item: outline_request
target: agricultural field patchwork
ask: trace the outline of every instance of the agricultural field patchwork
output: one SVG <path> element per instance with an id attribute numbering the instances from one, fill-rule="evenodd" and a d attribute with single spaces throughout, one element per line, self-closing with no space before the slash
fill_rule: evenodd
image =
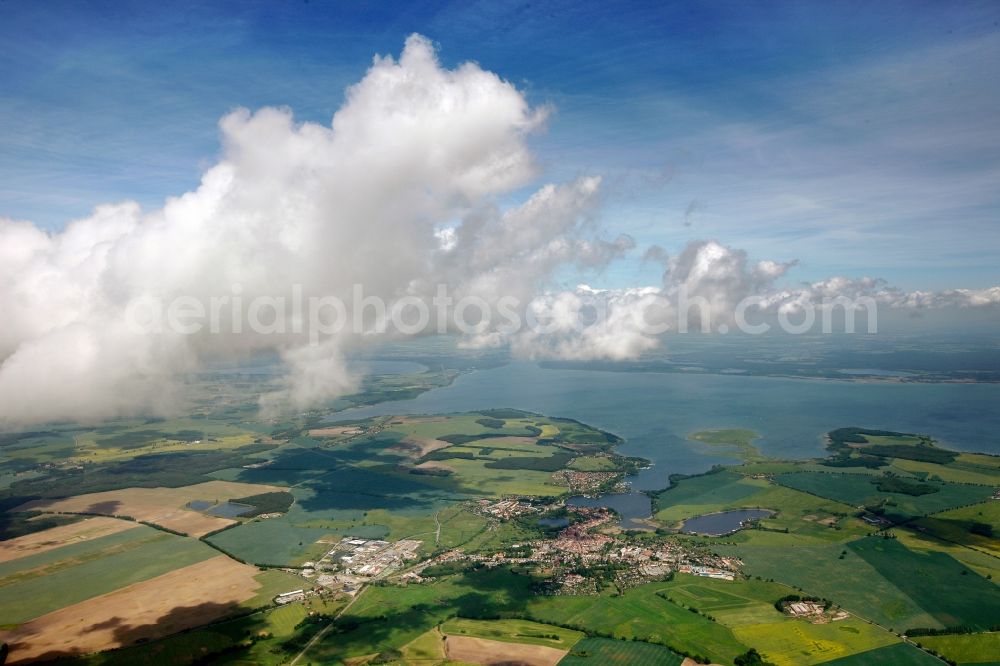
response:
<path id="1" fill-rule="evenodd" d="M 68 524 L 10 539 L 0 542 L 0 563 L 15 559 L 56 549 L 70 544 L 84 542 L 137 527 L 134 522 L 104 517 L 86 517 Z"/>
<path id="2" fill-rule="evenodd" d="M 129 645 L 204 624 L 229 614 L 242 602 L 252 597 L 260 584 L 254 579 L 258 572 L 255 568 L 239 564 L 221 554 L 198 563 L 180 567 L 172 571 L 77 603 L 64 606 L 21 624 L 14 630 L 0 632 L 0 637 L 12 647 L 12 663 L 39 658 L 73 654 L 77 652 L 92 652 Z"/>
<path id="3" fill-rule="evenodd" d="M 754 507 L 759 506 L 753 497 L 768 487 L 767 482 L 746 477 L 736 472 L 725 470 L 714 473 L 676 480 L 670 488 L 656 493 L 654 497 L 655 519 L 666 523 L 675 522 L 691 516 L 739 507 Z"/>
<path id="4" fill-rule="evenodd" d="M 315 557 L 319 538 L 335 534 L 394 539 L 432 534 L 435 545 L 460 544 L 483 529 L 483 521 L 455 507 L 470 498 L 515 495 L 552 497 L 567 493 L 568 488 L 552 478 L 554 471 L 565 468 L 575 460 L 601 453 L 620 475 L 636 464 L 611 455 L 614 437 L 574 421 L 548 418 L 515 410 L 487 410 L 479 413 L 412 417 L 384 417 L 360 423 L 335 424 L 309 429 L 310 439 L 270 453 L 266 462 L 225 474 L 227 479 L 284 486 L 296 500 L 283 516 L 243 524 L 208 537 L 213 543 L 248 562 L 272 564 L 297 564 Z M 440 534 L 435 519 L 443 525 Z"/>
<path id="5" fill-rule="evenodd" d="M 755 539 L 736 546 L 718 546 L 722 552 L 736 554 L 745 561 L 745 572 L 749 575 L 788 584 L 829 600 L 863 617 L 892 628 L 915 627 L 943 628 L 942 624 L 868 562 L 845 544 L 821 544 L 791 540 L 782 534 L 766 535 L 767 539 L 759 545 Z"/>
<path id="6" fill-rule="evenodd" d="M 947 554 L 938 552 L 914 552 L 894 539 L 871 537 L 849 543 L 848 547 L 878 571 L 880 575 L 893 584 L 945 627 L 961 626 L 974 628 L 981 631 L 1000 624 L 1000 592 L 995 584 L 966 567 Z"/>
<path id="7" fill-rule="evenodd" d="M 998 515 L 990 486 L 977 483 L 1000 471 L 990 457 L 948 452 L 922 436 L 844 429 L 831 440 L 831 457 L 807 461 L 772 461 L 759 456 L 751 430 L 705 430 L 690 437 L 713 452 L 745 461 L 696 476 L 673 477 L 670 488 L 652 494 L 654 516 L 637 530 L 623 530 L 608 511 L 564 506 L 582 484 L 589 494 L 627 490 L 623 482 L 645 462 L 616 454 L 617 437 L 574 421 L 499 409 L 451 415 L 393 416 L 338 422 L 309 417 L 266 426 L 248 421 L 238 427 L 254 437 L 207 451 L 193 440 L 178 451 L 132 424 L 135 449 L 123 449 L 125 432 L 96 434 L 86 441 L 105 445 L 99 461 L 75 477 L 63 469 L 19 476 L 6 490 L 9 539 L 0 542 L 0 606 L 11 619 L 3 636 L 21 661 L 48 649 L 50 654 L 118 648 L 68 659 L 72 663 L 118 666 L 151 657 L 169 663 L 283 664 L 304 652 L 306 663 L 440 665 L 450 660 L 490 664 L 512 659 L 529 664 L 680 664 L 686 656 L 728 666 L 753 648 L 774 665 L 898 663 L 920 665 L 934 658 L 895 635 L 907 629 L 984 631 L 1000 623 L 995 581 Z M 737 508 L 766 508 L 774 514 L 721 538 L 677 533 L 687 518 Z M 988 632 L 920 637 L 966 661 L 993 647 Z M 390 552 L 403 543 L 409 554 L 384 572 L 357 579 L 358 565 L 322 568 L 367 551 Z M 821 599 L 828 609 L 817 616 L 791 616 L 779 603 L 791 594 Z M 19 439 L 21 456 L 37 441 L 53 456 L 76 436 L 61 431 Z M 133 471 L 152 461 L 156 468 L 141 483 Z M 72 481 L 63 496 L 47 473 Z M 303 589 L 286 605 L 274 606 L 277 595 Z M 50 593 L 63 586 L 73 586 L 77 596 Z M 39 493 L 25 496 L 35 478 Z"/>
<path id="8" fill-rule="evenodd" d="M 796 591 L 788 586 L 765 581 L 749 580 L 734 583 L 679 575 L 661 594 L 678 604 L 695 609 L 732 629 L 735 636 L 743 643 L 754 646 L 769 662 L 782 665 L 817 664 L 843 656 L 898 642 L 898 638 L 883 629 L 851 617 L 824 618 L 823 623 L 815 624 L 806 619 L 790 618 L 776 608 L 775 602 Z"/>
<path id="9" fill-rule="evenodd" d="M 943 540 L 964 545 L 1000 557 L 1000 501 L 990 500 L 981 503 L 945 511 L 921 518 L 914 522 L 914 526 L 931 535 Z"/>
<path id="10" fill-rule="evenodd" d="M 250 495 L 279 491 L 279 487 L 216 481 L 175 488 L 133 488 L 82 495 L 58 500 L 36 500 L 17 507 L 14 511 L 37 511 L 124 516 L 163 527 L 192 536 L 199 536 L 233 524 L 233 520 L 209 512 L 221 502 Z"/>
<path id="11" fill-rule="evenodd" d="M 739 639 L 749 645 L 754 645 L 766 660 L 779 666 L 804 666 L 823 663 L 899 642 L 898 638 L 883 630 L 858 620 L 845 620 L 821 625 L 800 621 L 741 626 L 734 632 Z"/>
<path id="12" fill-rule="evenodd" d="M 886 477 L 843 473 L 794 472 L 775 476 L 775 480 L 785 486 L 856 507 L 863 506 L 878 507 L 888 517 L 897 522 L 988 500 L 994 489 L 985 486 L 925 481 L 910 481 L 897 492 L 889 489 L 895 486 L 879 486 L 878 481 Z"/>
<path id="13" fill-rule="evenodd" d="M 651 584 L 625 591 L 620 597 L 605 592 L 596 597 L 537 597 L 529 606 L 530 617 L 539 621 L 569 626 L 585 631 L 609 634 L 615 638 L 656 643 L 725 663 L 748 649 L 728 628 L 707 618 L 684 609 L 660 596 L 664 585 Z"/>
<path id="14" fill-rule="evenodd" d="M 177 536 L 141 525 L 133 528 L 93 539 L 22 557 L 0 564 L 0 608 L 7 623 L 20 623 L 56 610 L 115 590 L 123 586 L 153 578 L 175 569 L 217 556 L 218 552 L 199 541 Z"/>

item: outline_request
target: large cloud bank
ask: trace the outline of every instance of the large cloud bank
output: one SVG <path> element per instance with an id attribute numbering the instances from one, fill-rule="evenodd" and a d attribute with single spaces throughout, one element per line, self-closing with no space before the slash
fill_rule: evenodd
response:
<path id="1" fill-rule="evenodd" d="M 169 412 L 179 400 L 182 376 L 209 358 L 276 349 L 288 365 L 284 391 L 264 397 L 267 408 L 306 408 L 352 389 L 355 381 L 345 367 L 345 355 L 368 339 L 402 333 L 380 330 L 378 308 L 356 310 L 359 284 L 365 296 L 388 305 L 431 302 L 443 284 L 455 300 L 471 296 L 495 310 L 508 298 L 519 319 L 539 314 L 548 326 L 507 328 L 492 320 L 463 333 L 468 345 L 509 345 L 516 355 L 570 358 L 630 358 L 658 344 L 658 336 L 639 324 L 643 317 L 674 331 L 689 315 L 676 308 L 681 291 L 705 298 L 714 314 L 728 317 L 740 300 L 754 294 L 776 309 L 831 291 L 874 294 L 891 305 L 925 306 L 957 301 L 998 302 L 998 291 L 900 294 L 875 281 L 833 281 L 787 292 L 773 286 L 791 265 L 765 261 L 751 265 L 743 253 L 713 242 L 694 243 L 676 257 L 650 253 L 665 264 L 665 281 L 657 287 L 611 292 L 583 288 L 568 292 L 547 292 L 554 271 L 568 264 L 600 268 L 633 249 L 630 237 L 603 237 L 593 217 L 601 180 L 595 176 L 539 188 L 520 205 L 503 209 L 497 201 L 532 182 L 538 174 L 526 140 L 546 122 L 547 108 L 532 108 L 513 85 L 471 63 L 444 70 L 427 40 L 413 35 L 398 58 L 377 58 L 328 126 L 295 122 L 289 109 L 237 110 L 220 120 L 224 154 L 195 190 L 167 201 L 162 209 L 148 212 L 131 202 L 103 206 L 52 235 L 27 222 L 0 219 L 0 393 L 0 428 L 58 419 L 88 421 L 143 412 Z M 245 329 L 231 308 L 221 310 L 219 331 L 136 328 L 135 303 L 221 300 L 274 303 L 313 297 L 333 298 L 348 306 L 342 314 L 354 323 L 316 340 L 300 318 L 278 332 Z M 454 323 L 432 309 L 426 332 L 456 332 Z M 604 315 L 588 322 L 585 312 L 600 311 Z"/>
<path id="2" fill-rule="evenodd" d="M 472 63 L 446 71 L 427 40 L 413 35 L 398 60 L 377 57 L 364 78 L 348 90 L 346 101 L 328 126 L 295 122 L 289 109 L 236 110 L 221 120 L 223 159 L 205 173 L 197 190 L 167 201 L 163 209 L 144 213 L 134 202 L 102 206 L 89 218 L 70 223 L 62 233 L 48 234 L 26 222 L 0 220 L 0 307 L 6 321 L 0 332 L 0 423 L 8 425 L 50 419 L 96 419 L 150 409 L 169 409 L 178 389 L 174 379 L 210 355 L 239 353 L 261 348 L 279 349 L 288 364 L 288 390 L 269 400 L 302 408 L 352 388 L 342 357 L 359 336 L 351 327 L 312 346 L 303 334 L 261 335 L 248 331 L 185 335 L 169 329 L 153 334 L 130 325 L 128 304 L 151 297 L 166 303 L 181 297 L 205 301 L 214 296 L 290 298 L 294 290 L 352 303 L 352 285 L 363 284 L 365 296 L 391 303 L 403 297 L 431 298 L 438 283 L 448 285 L 456 297 L 472 293 L 492 303 L 503 294 L 527 300 L 555 267 L 568 262 L 601 265 L 631 247 L 629 238 L 602 240 L 589 233 L 599 178 L 542 187 L 521 206 L 500 211 L 496 199 L 538 176 L 525 139 L 545 122 L 547 109 L 531 107 L 515 87 Z"/>
<path id="3" fill-rule="evenodd" d="M 876 332 L 879 312 L 889 310 L 960 309 L 1000 305 L 1000 288 L 905 292 L 880 279 L 836 277 L 788 288 L 776 285 L 798 262 L 750 261 L 745 252 L 714 241 L 692 241 L 675 257 L 656 245 L 645 252 L 646 259 L 664 265 L 663 284 L 641 288 L 600 291 L 581 284 L 575 291 L 544 292 L 533 301 L 530 307 L 545 314 L 545 327 L 524 327 L 506 340 L 515 354 L 534 358 L 589 359 L 631 359 L 661 344 L 663 333 L 696 331 L 761 333 L 777 329 L 795 333 L 822 331 Z"/>

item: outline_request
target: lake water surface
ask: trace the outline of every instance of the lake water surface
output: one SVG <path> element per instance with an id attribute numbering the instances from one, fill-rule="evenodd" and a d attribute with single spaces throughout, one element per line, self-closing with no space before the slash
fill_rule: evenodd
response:
<path id="1" fill-rule="evenodd" d="M 642 490 L 665 488 L 671 473 L 701 473 L 716 464 L 735 461 L 712 453 L 711 447 L 686 439 L 690 433 L 711 428 L 750 428 L 763 436 L 756 443 L 765 454 L 776 457 L 805 458 L 824 454 L 822 436 L 836 427 L 855 426 L 925 433 L 938 439 L 943 445 L 960 450 L 1000 453 L 1000 384 L 944 384 L 780 378 L 755 376 L 544 369 L 533 363 L 521 362 L 460 375 L 452 385 L 427 392 L 411 400 L 384 403 L 337 413 L 332 420 L 390 414 L 443 413 L 507 407 L 572 418 L 618 434 L 627 440 L 619 452 L 649 459 L 654 464 L 634 478 L 633 487 Z"/>
<path id="2" fill-rule="evenodd" d="M 681 531 L 688 534 L 695 534 L 711 536 L 723 536 L 739 530 L 747 521 L 758 520 L 771 516 L 775 512 L 762 509 L 740 509 L 697 516 L 689 519 L 683 523 Z"/>
<path id="3" fill-rule="evenodd" d="M 647 519 L 651 517 L 651 501 L 649 496 L 642 493 L 632 492 L 634 493 L 611 493 L 597 497 L 575 496 L 566 500 L 567 506 L 598 507 L 605 507 L 615 510 L 620 516 L 619 526 L 626 529 L 649 529 L 649 525 L 643 524 L 642 519 Z"/>

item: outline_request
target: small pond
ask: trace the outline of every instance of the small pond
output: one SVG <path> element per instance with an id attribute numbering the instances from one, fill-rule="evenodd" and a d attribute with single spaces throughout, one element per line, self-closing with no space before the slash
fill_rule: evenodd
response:
<path id="1" fill-rule="evenodd" d="M 224 518 L 235 518 L 254 511 L 256 507 L 229 501 L 225 501 L 205 510 L 204 513 L 214 516 Z"/>
<path id="2" fill-rule="evenodd" d="M 217 502 L 209 500 L 202 500 L 198 499 L 187 502 L 187 508 L 207 514 L 212 516 L 224 518 L 235 518 L 252 512 L 257 508 L 253 506 L 230 501 Z"/>
<path id="3" fill-rule="evenodd" d="M 775 512 L 764 509 L 741 509 L 708 514 L 694 517 L 687 520 L 683 523 L 681 531 L 688 534 L 695 534 L 707 536 L 724 536 L 739 530 L 748 522 L 773 516 Z"/>

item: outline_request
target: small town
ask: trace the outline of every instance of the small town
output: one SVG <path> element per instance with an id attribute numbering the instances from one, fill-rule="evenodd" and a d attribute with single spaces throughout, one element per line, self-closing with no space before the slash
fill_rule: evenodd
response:
<path id="1" fill-rule="evenodd" d="M 732 582 L 742 575 L 740 559 L 723 557 L 673 541 L 658 541 L 618 532 L 612 527 L 618 516 L 605 508 L 571 507 L 572 522 L 552 538 L 512 544 L 501 551 L 468 553 L 456 548 L 419 562 L 422 541 L 409 539 L 394 542 L 345 536 L 315 562 L 306 562 L 298 573 L 315 583 L 315 589 L 325 589 L 355 595 L 365 584 L 380 580 L 404 584 L 419 584 L 429 579 L 425 572 L 435 566 L 461 563 L 487 567 L 531 565 L 546 578 L 541 591 L 549 594 L 566 595 L 596 594 L 607 584 L 623 590 L 649 582 L 668 579 L 676 572 Z M 558 505 L 537 506 L 523 499 L 507 498 L 498 501 L 483 499 L 471 503 L 475 511 L 496 521 L 493 526 L 520 517 L 547 512 Z M 293 590 L 276 597 L 278 604 L 300 599 L 311 590 Z"/>
<path id="2" fill-rule="evenodd" d="M 369 540 L 345 537 L 317 563 L 316 568 L 322 570 L 338 570 L 362 578 L 373 579 L 391 572 L 401 567 L 407 562 L 417 559 L 417 551 L 423 542 L 415 540 L 402 540 L 392 543 L 379 540 Z"/>
<path id="3" fill-rule="evenodd" d="M 629 488 L 624 479 L 624 473 L 613 471 L 576 471 L 567 469 L 552 473 L 552 482 L 568 486 L 570 492 L 586 494 L 601 492 L 624 492 Z"/>
<path id="4" fill-rule="evenodd" d="M 623 534 L 607 534 L 597 530 L 616 520 L 616 514 L 603 508 L 574 507 L 572 512 L 577 520 L 561 530 L 555 538 L 514 544 L 498 552 L 469 554 L 460 549 L 454 549 L 418 564 L 402 574 L 397 580 L 404 583 L 419 583 L 426 578 L 420 574 L 434 566 L 465 561 L 475 565 L 490 567 L 518 565 L 533 565 L 548 575 L 547 590 L 554 594 L 590 594 L 598 592 L 604 584 L 613 584 L 622 590 L 648 582 L 665 579 L 675 572 L 731 581 L 740 576 L 741 561 L 735 558 L 725 558 L 674 542 L 654 542 Z M 536 507 L 510 500 L 490 504 L 487 500 L 481 500 L 483 511 L 507 515 L 517 512 L 537 511 Z"/>
<path id="5" fill-rule="evenodd" d="M 481 499 L 472 503 L 472 509 L 477 513 L 486 517 L 502 521 L 507 521 L 519 516 L 544 511 L 547 507 L 537 507 L 526 501 L 518 499 L 506 499 L 496 502 L 486 499 Z"/>
<path id="6" fill-rule="evenodd" d="M 399 570 L 420 557 L 416 554 L 423 542 L 409 539 L 392 542 L 370 539 L 348 537 L 342 539 L 315 562 L 305 562 L 300 570 L 293 571 L 310 580 L 314 580 L 318 587 L 353 595 L 357 593 L 364 584 L 387 576 Z M 280 594 L 275 600 L 283 604 L 282 598 L 293 599 L 301 590 Z"/>

